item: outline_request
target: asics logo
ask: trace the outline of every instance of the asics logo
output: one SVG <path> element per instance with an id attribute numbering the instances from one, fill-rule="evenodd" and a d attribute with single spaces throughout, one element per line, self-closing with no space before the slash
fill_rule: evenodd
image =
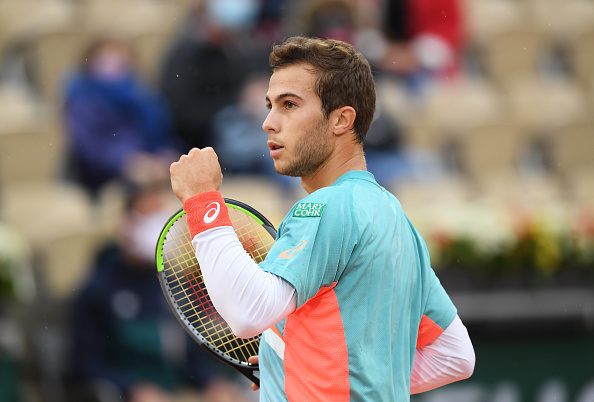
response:
<path id="1" fill-rule="evenodd" d="M 306 240 L 302 240 L 302 241 L 298 243 L 296 247 L 291 249 L 286 250 L 281 253 L 278 258 L 284 259 L 288 259 L 293 258 L 294 255 L 305 247 L 307 243 Z"/>
<path id="2" fill-rule="evenodd" d="M 213 222 L 218 216 L 220 212 L 220 204 L 217 202 L 213 202 L 206 206 L 208 207 L 205 208 L 209 208 L 203 218 L 204 223 L 209 224 Z M 212 208 L 210 207 L 213 206 Z"/>

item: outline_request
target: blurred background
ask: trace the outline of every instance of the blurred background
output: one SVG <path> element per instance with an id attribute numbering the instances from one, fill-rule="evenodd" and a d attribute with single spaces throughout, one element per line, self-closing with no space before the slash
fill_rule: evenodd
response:
<path id="1" fill-rule="evenodd" d="M 378 88 L 378 109 L 366 142 L 367 165 L 378 181 L 399 198 L 406 212 L 428 243 L 434 267 L 469 330 L 477 353 L 476 372 L 470 380 L 411 398 L 416 401 L 594 401 L 594 0 L 0 0 L 0 401 L 234 401 L 258 399 L 247 383 L 185 341 L 165 304 L 153 272 L 152 257 L 161 224 L 180 207 L 168 184 L 168 165 L 192 146 L 215 146 L 224 171 L 223 194 L 254 206 L 277 226 L 294 201 L 303 196 L 298 181 L 274 175 L 262 129 L 268 78 L 267 56 L 271 46 L 296 33 L 341 39 L 353 44 L 371 61 Z"/>

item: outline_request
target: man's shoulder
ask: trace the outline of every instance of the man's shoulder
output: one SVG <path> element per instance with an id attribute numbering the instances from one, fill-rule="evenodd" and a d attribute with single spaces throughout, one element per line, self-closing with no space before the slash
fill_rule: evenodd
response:
<path id="1" fill-rule="evenodd" d="M 396 198 L 385 190 L 374 181 L 372 176 L 363 174 L 368 172 L 356 172 L 353 174 L 343 176 L 332 185 L 318 189 L 295 203 L 286 218 L 297 217 L 297 218 L 308 217 L 324 217 L 324 220 L 331 219 L 343 219 L 362 209 L 368 209 L 373 204 L 390 203 L 397 202 Z"/>
<path id="2" fill-rule="evenodd" d="M 335 185 L 321 188 L 295 203 L 292 212 L 305 208 L 324 209 L 329 206 L 334 211 L 342 209 L 349 205 L 352 194 L 352 189 L 350 185 L 342 185 Z"/>

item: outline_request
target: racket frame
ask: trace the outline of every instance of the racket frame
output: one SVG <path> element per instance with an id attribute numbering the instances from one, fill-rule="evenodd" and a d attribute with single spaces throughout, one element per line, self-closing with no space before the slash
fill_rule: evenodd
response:
<path id="1" fill-rule="evenodd" d="M 182 326 L 191 337 L 195 341 L 208 352 L 213 356 L 226 364 L 231 366 L 259 386 L 260 382 L 260 378 L 255 374 L 260 371 L 258 364 L 253 364 L 235 359 L 219 349 L 206 340 L 184 315 L 176 303 L 163 273 L 164 269 L 163 254 L 163 246 L 170 228 L 180 219 L 186 214 L 182 208 L 172 215 L 164 226 L 158 240 L 156 250 L 156 263 L 159 282 L 166 299 L 175 316 Z M 228 208 L 234 208 L 240 210 L 255 219 L 275 240 L 276 236 L 276 230 L 270 221 L 260 213 L 252 207 L 239 201 L 229 198 L 223 198 Z"/>

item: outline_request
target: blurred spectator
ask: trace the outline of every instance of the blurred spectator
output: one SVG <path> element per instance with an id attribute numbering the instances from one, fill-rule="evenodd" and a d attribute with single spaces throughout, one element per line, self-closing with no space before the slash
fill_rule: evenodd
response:
<path id="1" fill-rule="evenodd" d="M 302 3 L 304 17 L 308 36 L 324 38 L 330 38 L 343 41 L 354 44 L 357 31 L 356 18 L 352 1 L 346 0 L 311 0 Z"/>
<path id="2" fill-rule="evenodd" d="M 197 390 L 204 401 L 245 401 L 236 385 L 228 380 L 220 367 L 227 368 L 208 354 L 188 336 L 171 311 L 162 292 L 156 274 L 154 259 L 155 244 L 161 229 L 170 214 L 166 211 L 168 188 L 162 185 L 156 186 L 150 185 L 130 192 L 128 203 L 117 239 L 102 250 L 97 256 L 91 276 L 83 291 L 75 302 L 75 311 L 72 322 L 73 332 L 73 369 L 76 380 L 92 385 L 96 392 L 114 396 L 116 400 L 136 402 L 162 402 L 175 401 L 178 393 L 186 387 Z M 79 401 L 85 398 L 81 395 Z"/>
<path id="3" fill-rule="evenodd" d="M 128 42 L 122 39 L 102 38 L 93 43 L 86 53 L 80 72 L 70 78 L 66 84 L 64 112 L 70 140 L 68 175 L 83 185 L 92 195 L 96 195 L 105 184 L 113 180 L 123 179 L 140 182 L 158 177 L 167 178 L 169 164 L 179 157 L 180 148 L 176 141 L 171 116 L 164 100 L 156 93 L 143 83 L 135 70 L 132 51 Z"/>
<path id="4" fill-rule="evenodd" d="M 177 132 L 188 148 L 197 147 L 213 146 L 215 141 L 212 124 L 213 117 L 225 107 L 235 102 L 245 80 L 256 71 L 268 71 L 268 56 L 270 43 L 262 41 L 264 36 L 258 34 L 257 25 L 260 12 L 260 3 L 256 0 L 205 0 L 197 2 L 188 19 L 165 58 L 160 80 L 161 88 L 172 106 Z M 270 23 L 267 19 L 266 28 L 271 30 Z"/>
<path id="5" fill-rule="evenodd" d="M 358 46 L 362 47 L 376 68 L 378 82 L 385 78 L 396 83 L 405 101 L 402 110 L 393 110 L 389 117 L 381 109 L 385 101 L 379 93 L 377 120 L 369 134 L 368 142 L 386 143 L 382 146 L 370 146 L 367 153 L 368 169 L 376 174 L 378 181 L 384 185 L 395 185 L 400 180 L 426 182 L 440 179 L 443 175 L 444 169 L 437 156 L 425 150 L 411 148 L 406 143 L 406 134 L 401 123 L 405 114 L 418 107 L 422 107 L 438 83 L 454 83 L 463 72 L 463 58 L 466 33 L 463 4 L 463 0 L 384 0 L 380 3 L 380 40 L 372 34 L 369 38 L 369 31 L 361 33 L 357 38 Z M 388 141 L 389 137 L 386 132 L 395 133 L 396 141 Z M 397 158 L 390 157 L 390 153 L 397 153 Z"/>
<path id="6" fill-rule="evenodd" d="M 381 72 L 393 75 L 403 80 L 412 94 L 422 94 L 428 84 L 436 80 L 447 80 L 452 79 L 462 72 L 462 59 L 466 35 L 463 5 L 462 0 L 384 0 L 381 12 L 381 40 L 372 36 L 372 40 L 363 41 L 360 45 L 368 48 L 366 53 L 371 57 Z"/>
<path id="7" fill-rule="evenodd" d="M 283 25 L 283 18 L 286 13 L 286 9 L 287 3 L 291 0 L 260 0 L 260 10 L 256 32 L 257 39 L 265 44 L 281 43 L 285 38 L 286 36 L 285 28 Z"/>
<path id="8" fill-rule="evenodd" d="M 269 74 L 257 74 L 247 80 L 240 93 L 238 102 L 224 108 L 215 115 L 213 122 L 213 132 L 215 136 L 214 142 L 222 169 L 224 174 L 257 174 L 271 177 L 282 185 L 285 190 L 293 190 L 300 185 L 300 179 L 277 174 L 274 168 L 274 163 L 269 154 L 269 149 L 267 143 L 267 135 L 262 126 L 268 112 L 265 101 L 269 82 Z"/>

